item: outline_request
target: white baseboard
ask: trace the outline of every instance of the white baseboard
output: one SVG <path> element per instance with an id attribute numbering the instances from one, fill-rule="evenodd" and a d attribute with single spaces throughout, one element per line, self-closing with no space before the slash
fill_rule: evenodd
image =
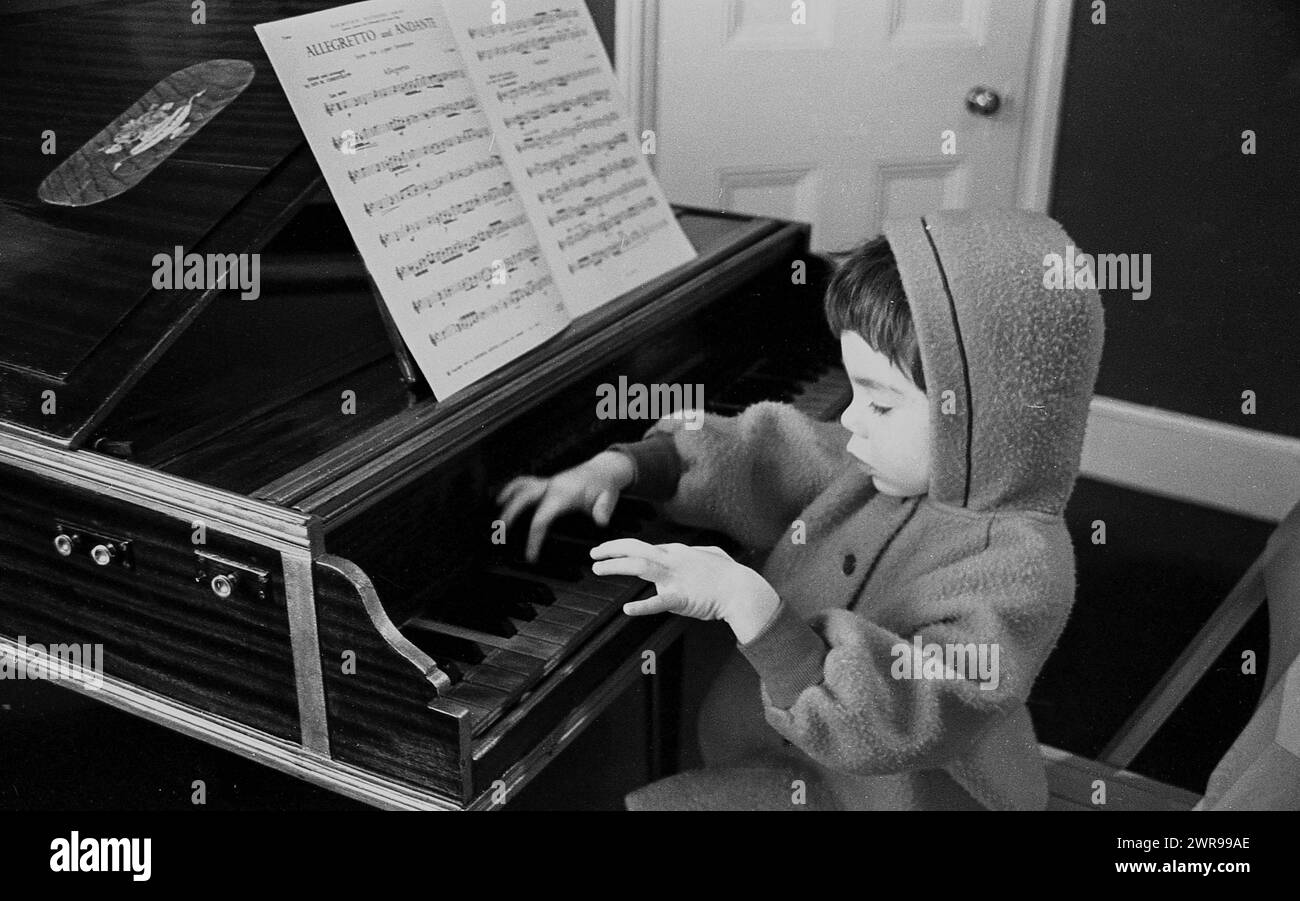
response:
<path id="1" fill-rule="evenodd" d="M 1279 522 L 1300 500 L 1300 439 L 1258 431 L 1104 397 L 1092 399 L 1081 464 L 1081 476 L 1271 522 Z"/>

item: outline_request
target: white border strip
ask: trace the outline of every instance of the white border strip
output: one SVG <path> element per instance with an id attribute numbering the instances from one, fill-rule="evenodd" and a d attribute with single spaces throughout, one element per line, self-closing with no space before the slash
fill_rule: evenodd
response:
<path id="1" fill-rule="evenodd" d="M 1019 208 L 1042 212 L 1048 211 L 1055 168 L 1055 160 L 1073 6 L 1073 0 L 1047 0 L 1040 5 L 1036 23 L 1026 103 L 1028 119 L 1022 135 L 1017 191 Z"/>
<path id="2" fill-rule="evenodd" d="M 1270 522 L 1280 522 L 1300 501 L 1300 439 L 1253 430 L 1101 396 L 1092 400 L 1081 464 L 1082 476 Z"/>
<path id="3" fill-rule="evenodd" d="M 637 129 L 637 143 L 645 130 L 654 130 L 657 111 L 658 20 L 660 0 L 616 0 L 615 18 L 614 63 L 616 74 L 623 87 L 630 119 Z M 654 170 L 656 157 L 650 154 L 646 160 Z"/>

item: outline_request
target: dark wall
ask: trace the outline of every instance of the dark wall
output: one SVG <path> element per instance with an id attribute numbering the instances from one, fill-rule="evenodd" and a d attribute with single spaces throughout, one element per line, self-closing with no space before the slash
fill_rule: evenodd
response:
<path id="1" fill-rule="evenodd" d="M 1106 25 L 1091 24 L 1092 0 L 1075 0 L 1051 212 L 1087 253 L 1152 253 L 1151 297 L 1135 301 L 1129 292 L 1103 292 L 1108 327 L 1097 393 L 1262 430 L 1300 437 L 1300 284 L 1292 267 L 1300 237 L 1300 147 L 1300 6 L 1291 0 L 1139 0 L 1106 2 Z M 1257 154 L 1242 155 L 1242 134 L 1247 128 L 1256 132 Z M 1256 391 L 1257 414 L 1242 414 L 1242 391 Z"/>

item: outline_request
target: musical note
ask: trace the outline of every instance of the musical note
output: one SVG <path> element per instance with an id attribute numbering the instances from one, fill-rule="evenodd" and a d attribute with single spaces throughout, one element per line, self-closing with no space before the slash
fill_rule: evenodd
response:
<path id="1" fill-rule="evenodd" d="M 620 145 L 629 143 L 629 139 L 626 133 L 621 133 L 605 141 L 594 143 L 584 143 L 574 150 L 533 166 L 527 166 L 526 171 L 527 175 L 531 177 L 553 171 L 558 173 L 561 169 L 574 165 L 586 158 L 617 149 Z"/>
<path id="2" fill-rule="evenodd" d="M 486 128 L 470 128 L 457 135 L 392 154 L 379 161 L 348 171 L 348 177 L 354 184 L 363 179 L 383 171 L 392 172 L 407 168 L 412 161 L 440 153 L 471 140 L 481 139 L 490 135 L 490 130 Z"/>
<path id="3" fill-rule="evenodd" d="M 427 252 L 411 263 L 401 264 L 393 269 L 400 281 L 409 275 L 417 277 L 427 274 L 434 265 L 447 264 L 471 253 L 480 250 L 484 244 L 521 227 L 527 222 L 526 217 L 514 217 L 496 221 L 491 225 L 453 243 Z"/>
<path id="4" fill-rule="evenodd" d="M 485 170 L 494 169 L 503 165 L 500 157 L 494 155 L 429 180 L 404 186 L 401 190 L 382 196 L 377 201 L 363 203 L 362 207 L 366 214 L 372 216 L 377 212 L 386 212 L 404 201 L 434 192 L 449 184 L 474 175 Z M 398 234 L 394 230 L 380 235 L 381 245 L 387 246 L 386 236 Z"/>
<path id="5" fill-rule="evenodd" d="M 490 38 L 505 34 L 511 34 L 520 31 L 552 24 L 575 18 L 579 15 L 575 10 L 569 10 L 558 9 L 534 14 L 533 16 L 483 27 L 472 27 L 468 29 L 469 36 L 475 39 Z"/>
<path id="6" fill-rule="evenodd" d="M 553 226 L 585 214 L 589 210 L 600 206 L 626 194 L 647 187 L 648 181 L 644 178 L 637 178 L 605 193 L 585 200 L 581 203 L 573 206 L 562 208 L 557 215 L 548 218 L 549 223 Z"/>
<path id="7" fill-rule="evenodd" d="M 584 223 L 561 239 L 559 243 L 561 249 L 566 249 L 580 243 L 592 235 L 606 232 L 640 213 L 653 208 L 658 204 L 655 197 L 647 197 L 617 213 L 592 223 Z"/>
<path id="8" fill-rule="evenodd" d="M 494 261 L 493 265 L 488 265 L 458 280 L 452 282 L 427 295 L 412 302 L 416 313 L 423 310 L 443 303 L 461 293 L 472 290 L 478 286 L 489 282 L 498 270 Z M 541 249 L 534 245 L 526 248 L 501 261 L 508 271 L 514 271 L 521 262 L 536 262 L 541 258 Z"/>
<path id="9" fill-rule="evenodd" d="M 576 263 L 571 263 L 568 268 L 571 274 L 600 265 L 606 260 L 626 253 L 646 243 L 652 235 L 670 224 L 668 219 L 662 219 L 623 235 L 618 239 L 593 252 L 579 258 Z"/>
<path id="10" fill-rule="evenodd" d="M 637 161 L 634 157 L 627 156 L 620 159 L 603 165 L 597 169 L 584 175 L 568 179 L 559 184 L 537 194 L 538 200 L 546 203 L 550 203 L 569 193 L 580 189 L 597 180 L 603 181 L 612 176 L 636 167 Z"/>
<path id="11" fill-rule="evenodd" d="M 335 112 L 367 105 L 376 100 L 393 95 L 416 93 L 425 89 L 444 87 L 447 83 L 465 77 L 464 70 L 459 69 L 423 75 L 400 82 L 374 89 L 368 92 L 339 100 L 325 103 L 324 110 L 326 114 L 332 116 Z"/>
<path id="12" fill-rule="evenodd" d="M 515 101 L 523 97 L 549 94 L 555 87 L 565 87 L 573 82 L 599 74 L 602 70 L 598 67 L 593 66 L 583 69 L 564 73 L 540 80 L 533 80 L 505 91 L 498 91 L 496 95 L 499 101 Z"/>
<path id="13" fill-rule="evenodd" d="M 395 116 L 386 121 L 358 129 L 352 129 L 350 137 L 334 136 L 331 140 L 336 150 L 341 149 L 346 143 L 353 142 L 359 147 L 371 139 L 390 132 L 399 132 L 415 124 L 445 117 L 453 117 L 462 113 L 477 112 L 480 108 L 476 99 L 471 96 L 404 116 Z"/>
<path id="14" fill-rule="evenodd" d="M 616 111 L 594 119 L 585 120 L 573 125 L 553 130 L 545 134 L 527 137 L 521 142 L 515 144 L 516 151 L 521 153 L 526 150 L 540 150 L 553 144 L 568 140 L 584 132 L 600 128 L 617 125 L 620 117 Z"/>
<path id="15" fill-rule="evenodd" d="M 435 346 L 463 332 L 473 328 L 482 322 L 517 306 L 526 299 L 546 290 L 553 284 L 551 275 L 547 275 L 527 282 L 523 287 L 512 290 L 505 298 L 465 313 L 455 321 L 428 335 L 429 341 Z"/>
<path id="16" fill-rule="evenodd" d="M 590 34 L 587 29 L 580 27 L 571 27 L 549 35 L 543 35 L 500 46 L 477 51 L 477 55 L 480 60 L 490 60 L 503 56 L 511 56 L 517 54 L 526 54 L 540 50 L 548 50 L 554 44 L 585 38 Z"/>
<path id="17" fill-rule="evenodd" d="M 588 108 L 598 103 L 610 101 L 611 93 L 609 89 L 598 89 L 566 100 L 554 102 L 527 112 L 506 117 L 504 121 L 507 127 L 517 127 L 532 121 L 548 118 L 562 112 L 568 112 L 580 108 Z"/>

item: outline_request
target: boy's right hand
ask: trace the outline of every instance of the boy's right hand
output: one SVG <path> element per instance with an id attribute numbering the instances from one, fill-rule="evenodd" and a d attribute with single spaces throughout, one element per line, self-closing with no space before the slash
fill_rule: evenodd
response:
<path id="1" fill-rule="evenodd" d="M 535 564 L 551 523 L 563 513 L 578 511 L 589 513 L 599 526 L 607 526 L 616 506 L 620 493 L 632 483 L 634 476 L 633 463 L 629 457 L 616 451 L 605 451 L 580 465 L 547 478 L 524 476 L 514 478 L 497 494 L 496 502 L 505 506 L 502 517 L 507 530 L 523 510 L 535 506 L 526 548 L 526 560 Z"/>

